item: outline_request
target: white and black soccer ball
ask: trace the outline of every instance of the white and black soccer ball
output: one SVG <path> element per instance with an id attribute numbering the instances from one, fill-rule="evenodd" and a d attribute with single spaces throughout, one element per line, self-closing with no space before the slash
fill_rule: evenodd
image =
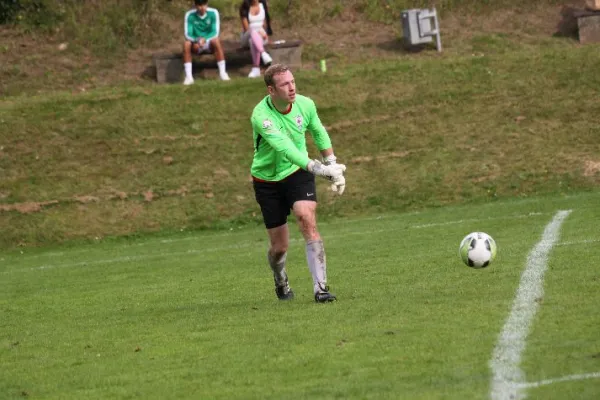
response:
<path id="1" fill-rule="evenodd" d="M 471 232 L 461 242 L 459 248 L 459 254 L 462 260 L 467 266 L 478 269 L 487 267 L 495 258 L 497 250 L 496 244 L 493 238 L 489 235 L 483 232 Z"/>

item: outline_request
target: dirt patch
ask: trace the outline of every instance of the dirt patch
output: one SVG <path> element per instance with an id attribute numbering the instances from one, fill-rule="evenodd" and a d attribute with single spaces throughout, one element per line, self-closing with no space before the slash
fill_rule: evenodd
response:
<path id="1" fill-rule="evenodd" d="M 375 160 L 381 161 L 382 160 L 397 158 L 403 158 L 407 156 L 412 153 L 409 151 L 403 151 L 399 152 L 391 152 L 374 156 L 360 156 L 350 159 L 350 163 L 358 163 L 369 162 Z"/>
<path id="2" fill-rule="evenodd" d="M 600 161 L 598 161 L 586 160 L 584 166 L 584 170 L 583 175 L 587 177 L 590 177 L 600 173 Z"/>
<path id="3" fill-rule="evenodd" d="M 29 202 L 9 204 L 0 204 L 0 211 L 17 211 L 23 214 L 27 214 L 41 211 L 43 207 L 57 204 L 60 202 L 52 200 L 54 201 L 38 202 Z"/>
<path id="4" fill-rule="evenodd" d="M 155 197 L 155 195 L 153 191 L 151 190 L 147 190 L 149 191 L 144 192 L 144 200 L 147 202 L 151 202 Z"/>
<path id="5" fill-rule="evenodd" d="M 127 193 L 126 192 L 110 189 L 108 194 L 102 195 L 81 195 L 63 199 L 40 202 L 33 201 L 18 203 L 0 204 L 0 212 L 5 212 L 16 211 L 23 214 L 39 212 L 50 206 L 57 206 L 75 203 L 80 205 L 84 205 L 90 203 L 101 203 L 116 200 L 130 201 L 133 204 L 141 198 L 146 202 L 152 202 L 158 198 L 167 197 L 184 197 L 192 192 L 185 186 L 181 186 L 180 188 L 158 193 L 150 189 L 144 191 Z M 223 170 L 220 172 L 228 174 L 228 171 Z M 206 197 L 213 197 L 212 192 Z"/>
<path id="6" fill-rule="evenodd" d="M 359 125 L 376 123 L 377 122 L 381 122 L 389 120 L 393 118 L 397 118 L 397 116 L 385 115 L 380 115 L 370 118 L 366 118 L 357 120 L 347 121 L 343 121 L 338 123 L 332 124 L 327 126 L 328 131 L 341 130 L 350 127 L 355 127 Z"/>
<path id="7" fill-rule="evenodd" d="M 74 199 L 79 202 L 84 204 L 87 203 L 94 202 L 98 202 L 99 200 L 99 198 L 95 196 L 87 195 L 85 196 L 75 196 Z"/>

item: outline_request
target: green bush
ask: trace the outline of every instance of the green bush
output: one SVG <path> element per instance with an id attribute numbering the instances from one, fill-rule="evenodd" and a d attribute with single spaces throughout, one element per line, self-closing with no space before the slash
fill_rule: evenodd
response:
<path id="1" fill-rule="evenodd" d="M 14 21 L 17 14 L 20 9 L 20 0 L 5 0 L 0 2 L 0 24 L 4 24 L 9 23 Z"/>
<path id="2" fill-rule="evenodd" d="M 54 28 L 61 23 L 65 9 L 62 1 L 54 0 L 4 0 L 0 2 L 0 24 L 19 23 L 26 31 L 48 31 Z"/>

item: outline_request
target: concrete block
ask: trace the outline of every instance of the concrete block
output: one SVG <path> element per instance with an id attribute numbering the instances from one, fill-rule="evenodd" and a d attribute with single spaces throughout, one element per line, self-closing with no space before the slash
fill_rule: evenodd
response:
<path id="1" fill-rule="evenodd" d="M 158 83 L 179 83 L 183 81 L 184 70 L 183 66 L 182 53 L 171 53 L 157 54 L 153 56 L 156 72 L 156 79 Z M 301 41 L 277 41 L 266 46 L 266 51 L 268 51 L 272 58 L 274 63 L 282 63 L 294 68 L 299 68 L 302 64 L 302 45 Z M 237 75 L 234 71 L 244 68 L 252 65 L 251 51 L 247 48 L 240 48 L 237 42 L 224 42 L 223 43 L 227 64 L 227 68 L 230 74 Z M 200 55 L 193 55 L 192 66 L 193 76 L 208 79 L 217 78 L 218 76 L 214 54 L 205 53 Z"/>
<path id="2" fill-rule="evenodd" d="M 181 54 L 164 54 L 153 56 L 156 69 L 156 77 L 158 83 L 173 83 L 182 81 L 183 73 L 183 63 Z"/>
<path id="3" fill-rule="evenodd" d="M 266 50 L 271 56 L 273 60 L 273 63 L 278 63 L 285 64 L 293 68 L 300 68 L 302 65 L 302 43 L 299 41 L 287 41 L 282 43 L 275 42 L 272 44 L 267 45 Z"/>
<path id="4" fill-rule="evenodd" d="M 579 39 L 580 43 L 584 44 L 589 43 L 600 43 L 600 13 L 593 15 L 580 16 L 577 19 L 579 34 Z"/>

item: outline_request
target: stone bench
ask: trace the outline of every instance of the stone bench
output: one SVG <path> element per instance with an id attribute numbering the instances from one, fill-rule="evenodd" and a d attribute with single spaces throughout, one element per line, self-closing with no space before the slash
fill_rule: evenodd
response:
<path id="1" fill-rule="evenodd" d="M 155 54 L 153 57 L 154 64 L 156 71 L 156 81 L 159 83 L 178 83 L 183 81 L 183 56 L 182 52 Z M 274 63 L 282 63 L 294 68 L 301 68 L 302 42 L 298 40 L 290 41 L 275 41 L 265 45 L 265 49 L 271 56 Z M 228 70 L 241 66 L 251 65 L 252 61 L 250 49 L 240 47 L 239 42 L 229 41 L 222 40 L 222 43 L 225 55 Z M 203 71 L 209 69 L 216 69 L 216 61 L 213 54 L 209 53 L 202 54 L 194 54 L 192 62 L 195 76 L 198 71 Z"/>
<path id="2" fill-rule="evenodd" d="M 580 43 L 584 44 L 589 43 L 600 43 L 600 10 L 592 10 L 586 9 L 584 10 L 577 10 L 573 12 L 573 17 L 577 18 L 577 23 Z"/>

